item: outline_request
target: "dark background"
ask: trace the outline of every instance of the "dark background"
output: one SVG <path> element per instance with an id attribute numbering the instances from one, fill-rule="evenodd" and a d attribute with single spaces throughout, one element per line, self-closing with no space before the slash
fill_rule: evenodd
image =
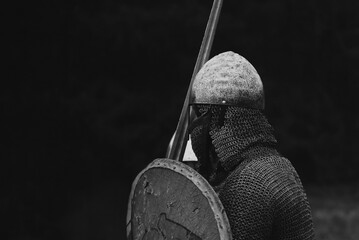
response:
<path id="1" fill-rule="evenodd" d="M 130 187 L 135 175 L 155 158 L 164 157 L 166 148 L 176 126 L 208 18 L 212 1 L 198 0 L 124 1 L 114 0 L 65 2 L 52 0 L 41 3 L 31 1 L 14 3 L 6 11 L 5 49 L 11 52 L 6 65 L 7 70 L 3 76 L 4 85 L 1 90 L 2 107 L 1 154 L 2 165 L 1 211 L 5 221 L 5 239 L 125 239 L 125 218 Z M 282 153 L 292 161 L 308 189 L 339 186 L 357 189 L 359 180 L 359 113 L 358 109 L 359 73 L 359 0 L 246 0 L 224 2 L 211 56 L 224 51 L 232 50 L 244 56 L 255 66 L 262 78 L 266 93 L 266 112 L 275 129 Z"/>

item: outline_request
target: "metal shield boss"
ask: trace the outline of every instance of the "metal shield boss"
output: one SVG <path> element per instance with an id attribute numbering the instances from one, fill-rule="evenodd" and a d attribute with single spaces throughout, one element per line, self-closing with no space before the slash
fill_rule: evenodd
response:
<path id="1" fill-rule="evenodd" d="M 232 237 L 228 220 L 223 207 L 218 197 L 210 185 L 203 177 L 190 167 L 178 161 L 167 159 L 156 159 L 137 175 L 133 183 L 128 203 L 127 222 L 127 238 L 133 240 L 163 240 L 167 239 L 182 240 L 231 240 Z"/>

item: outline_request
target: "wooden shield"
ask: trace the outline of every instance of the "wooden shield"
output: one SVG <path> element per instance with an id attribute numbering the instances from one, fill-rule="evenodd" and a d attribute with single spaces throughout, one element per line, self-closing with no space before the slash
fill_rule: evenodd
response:
<path id="1" fill-rule="evenodd" d="M 228 220 L 223 207 L 218 197 L 210 185 L 203 177 L 190 167 L 178 161 L 167 159 L 156 159 L 141 172 L 137 176 L 133 183 L 128 203 L 127 222 L 127 236 L 129 240 L 162 240 L 166 239 L 183 240 L 231 240 L 232 237 Z"/>

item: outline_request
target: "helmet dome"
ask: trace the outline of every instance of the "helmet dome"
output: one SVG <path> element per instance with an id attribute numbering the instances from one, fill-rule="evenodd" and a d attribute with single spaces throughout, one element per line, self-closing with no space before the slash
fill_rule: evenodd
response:
<path id="1" fill-rule="evenodd" d="M 204 104 L 223 105 L 240 106 L 264 110 L 264 94 L 263 85 L 259 75 L 255 69 L 248 60 L 238 54 L 231 51 L 228 51 L 215 56 L 205 63 L 196 76 L 192 85 L 191 98 L 191 104 Z"/>

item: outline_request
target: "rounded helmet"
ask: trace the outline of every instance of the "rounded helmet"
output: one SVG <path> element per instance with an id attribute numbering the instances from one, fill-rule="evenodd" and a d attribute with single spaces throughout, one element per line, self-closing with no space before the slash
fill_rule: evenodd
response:
<path id="1" fill-rule="evenodd" d="M 190 104 L 195 105 L 200 104 L 223 105 L 239 106 L 244 107 L 264 110 L 264 94 L 263 85 L 259 75 L 254 67 L 243 57 L 238 54 L 231 51 L 228 51 L 215 56 L 205 63 L 201 69 L 197 74 L 194 80 L 192 87 Z"/>

